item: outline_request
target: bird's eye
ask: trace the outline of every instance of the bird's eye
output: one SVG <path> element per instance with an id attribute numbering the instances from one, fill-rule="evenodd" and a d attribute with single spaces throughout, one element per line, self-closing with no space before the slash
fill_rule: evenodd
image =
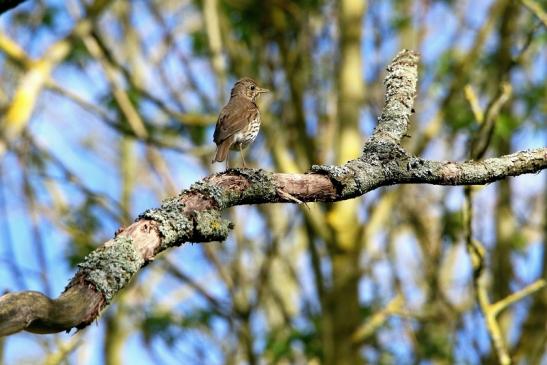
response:
<path id="1" fill-rule="evenodd" d="M 255 90 L 255 86 L 253 84 L 250 88 L 251 90 Z"/>

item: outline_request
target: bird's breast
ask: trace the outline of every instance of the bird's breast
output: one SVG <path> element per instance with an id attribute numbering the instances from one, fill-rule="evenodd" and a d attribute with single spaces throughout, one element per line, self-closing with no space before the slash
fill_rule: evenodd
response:
<path id="1" fill-rule="evenodd" d="M 261 121 L 259 112 L 256 117 L 256 118 L 251 121 L 246 128 L 234 134 L 234 142 L 231 147 L 232 150 L 239 150 L 245 148 L 255 140 L 259 132 Z"/>

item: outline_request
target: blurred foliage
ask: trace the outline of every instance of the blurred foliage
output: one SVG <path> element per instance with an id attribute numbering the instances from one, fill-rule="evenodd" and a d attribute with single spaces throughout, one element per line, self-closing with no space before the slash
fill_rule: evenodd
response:
<path id="1" fill-rule="evenodd" d="M 175 343 L 178 336 L 172 331 L 177 329 L 178 327 L 170 313 L 152 313 L 144 317 L 146 318 L 142 321 L 141 328 L 143 338 L 147 343 L 151 343 L 156 337 L 160 337 L 164 341 L 171 347 Z"/>
<path id="2" fill-rule="evenodd" d="M 62 289 L 81 258 L 114 234 L 116 228 L 201 178 L 224 167 L 211 165 L 213 125 L 235 79 L 248 75 L 273 92 L 259 101 L 264 122 L 258 139 L 245 154 L 250 166 L 281 172 L 304 172 L 313 164 L 357 157 L 361 144 L 374 127 L 382 105 L 384 68 L 400 48 L 413 48 L 422 54 L 418 94 L 409 138 L 403 142 L 412 153 L 434 159 L 464 159 L 482 129 L 462 90 L 470 85 L 483 113 L 494 100 L 502 82 L 511 82 L 513 94 L 497 116 L 486 158 L 546 144 L 546 32 L 536 15 L 516 0 L 470 1 L 289 1 L 211 0 L 189 1 L 29 1 L 0 17 L 0 111 L 7 111 L 16 92 L 36 86 L 32 71 L 45 77 L 37 100 L 20 130 L 10 130 L 0 121 L 0 159 L 7 216 L 1 216 L 0 259 L 0 288 L 19 291 L 18 283 L 40 278 L 37 285 Z M 126 364 L 151 360 L 155 363 L 292 364 L 489 364 L 497 362 L 475 302 L 469 257 L 460 251 L 465 237 L 462 187 L 396 186 L 341 204 L 310 204 L 301 207 L 285 206 L 238 207 L 225 213 L 236 225 L 227 243 L 186 246 L 158 256 L 123 293 L 96 327 L 85 330 L 80 344 L 64 363 L 81 364 L 87 353 L 101 354 L 99 361 L 114 365 L 120 356 Z M 474 237 L 487 248 L 492 298 L 501 298 L 540 277 L 547 278 L 545 179 L 545 173 L 493 183 L 474 194 Z M 515 363 L 538 364 L 546 362 L 547 297 L 544 290 L 512 306 L 499 316 Z M 46 354 L 69 341 L 61 335 L 26 337 L 24 352 L 19 341 L 0 342 L 0 363 L 39 363 Z M 127 112 L 135 109 L 147 133 L 139 138 Z M 70 45 L 64 57 L 51 57 L 56 46 Z M 49 74 L 38 66 L 43 58 L 54 63 Z M 239 155 L 233 153 L 230 164 L 240 165 Z M 121 342 L 115 346 L 107 342 L 113 336 Z"/>
<path id="3" fill-rule="evenodd" d="M 101 224 L 101 219 L 103 215 L 100 211 L 98 204 L 93 197 L 89 196 L 80 205 L 72 208 L 68 211 L 64 212 L 66 217 L 64 223 L 66 231 L 70 238 L 66 255 L 69 264 L 74 268 L 88 254 L 99 246 L 101 242 L 97 237 L 99 232 L 104 232 L 104 228 Z"/>

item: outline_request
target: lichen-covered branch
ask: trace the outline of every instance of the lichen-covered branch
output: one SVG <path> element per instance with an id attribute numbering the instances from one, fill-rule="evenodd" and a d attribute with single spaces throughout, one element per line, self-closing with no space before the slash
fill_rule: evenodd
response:
<path id="1" fill-rule="evenodd" d="M 389 140 L 398 144 L 407 132 L 409 119 L 414 112 L 413 108 L 418 76 L 417 70 L 419 58 L 418 54 L 412 51 L 402 51 L 397 55 L 387 69 L 387 74 L 384 81 L 386 87 L 385 98 L 385 104 L 377 126 L 370 141 Z"/>
<path id="2" fill-rule="evenodd" d="M 381 186 L 405 183 L 418 183 L 448 185 L 486 184 L 506 177 L 541 171 L 547 167 L 547 147 L 480 161 L 454 162 L 425 160 L 409 154 L 398 144 L 406 132 L 416 90 L 418 57 L 413 51 L 401 51 L 388 68 L 386 79 L 386 105 L 373 136 L 366 142 L 361 156 L 341 166 L 313 165 L 309 172 L 302 174 L 273 173 L 260 169 L 233 169 L 206 177 L 178 195 L 164 202 L 160 208 L 145 211 L 131 226 L 119 230 L 117 236 L 86 257 L 75 276 L 58 299 L 50 299 L 37 292 L 10 293 L 0 297 L 0 336 L 24 330 L 37 333 L 48 333 L 84 327 L 96 319 L 100 312 L 137 273 L 160 252 L 187 242 L 222 241 L 228 236 L 232 224 L 221 218 L 221 211 L 232 206 L 247 204 L 311 202 L 332 202 L 358 197 Z"/>

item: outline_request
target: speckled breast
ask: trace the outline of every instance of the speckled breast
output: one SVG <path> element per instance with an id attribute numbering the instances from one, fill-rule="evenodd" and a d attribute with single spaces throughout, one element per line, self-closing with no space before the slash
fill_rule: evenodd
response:
<path id="1" fill-rule="evenodd" d="M 255 119 L 253 119 L 246 129 L 241 131 L 234 134 L 234 142 L 231 147 L 232 150 L 239 150 L 245 148 L 253 142 L 256 138 L 259 132 L 260 127 L 261 123 L 260 113 L 258 112 Z"/>

